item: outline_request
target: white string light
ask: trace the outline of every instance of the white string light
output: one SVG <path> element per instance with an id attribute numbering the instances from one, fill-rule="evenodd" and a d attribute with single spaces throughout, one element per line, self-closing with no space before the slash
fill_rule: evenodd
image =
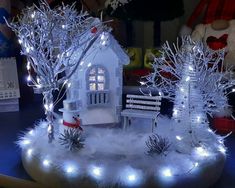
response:
<path id="1" fill-rule="evenodd" d="M 180 141 L 181 139 L 182 141 L 182 137 L 177 135 L 176 138 L 176 139 Z"/>
<path id="2" fill-rule="evenodd" d="M 220 145 L 219 144 L 218 150 L 224 154 L 226 154 L 226 150 L 224 146 Z"/>
<path id="3" fill-rule="evenodd" d="M 33 149 L 31 148 L 30 147 L 27 151 L 27 156 L 30 157 L 31 157 L 33 153 Z"/>
<path id="4" fill-rule="evenodd" d="M 193 71 L 193 68 L 190 64 L 189 66 L 189 70 L 192 71 Z"/>
<path id="5" fill-rule="evenodd" d="M 30 52 L 30 48 L 28 46 L 26 49 L 27 54 L 28 53 Z"/>
<path id="6" fill-rule="evenodd" d="M 22 44 L 22 40 L 20 39 L 18 39 L 19 44 Z"/>
<path id="7" fill-rule="evenodd" d="M 31 81 L 31 76 L 29 75 L 28 74 L 27 81 Z"/>
<path id="8" fill-rule="evenodd" d="M 201 147 L 196 147 L 195 150 L 196 148 L 196 153 L 198 156 L 207 157 L 209 156 L 209 153 L 205 148 Z"/>
<path id="9" fill-rule="evenodd" d="M 173 109 L 173 116 L 177 116 L 178 114 L 178 110 L 177 109 Z"/>
<path id="10" fill-rule="evenodd" d="M 164 168 L 164 170 L 163 168 L 161 172 L 164 177 L 172 177 L 173 173 L 172 175 L 172 172 L 170 168 Z"/>
<path id="11" fill-rule="evenodd" d="M 34 11 L 31 15 L 32 20 L 34 17 L 35 19 L 35 13 Z"/>
<path id="12" fill-rule="evenodd" d="M 44 159 L 42 163 L 44 167 L 49 167 L 51 163 L 51 161 L 47 159 Z"/>
<path id="13" fill-rule="evenodd" d="M 89 169 L 90 175 L 94 178 L 98 180 L 100 180 L 103 176 L 104 171 L 103 173 L 104 169 L 102 167 L 98 166 L 91 166 Z"/>
<path id="14" fill-rule="evenodd" d="M 52 112 L 54 107 L 53 105 L 53 97 L 52 92 L 56 90 L 62 91 L 61 86 L 64 85 L 64 80 L 69 80 L 75 72 L 81 61 L 89 50 L 100 36 L 105 31 L 109 32 L 108 28 L 104 26 L 102 22 L 89 16 L 87 12 L 77 12 L 73 5 L 66 5 L 62 4 L 62 6 L 51 9 L 48 3 L 40 2 L 39 6 L 34 5 L 26 9 L 16 22 L 8 23 L 7 21 L 8 26 L 17 34 L 19 43 L 22 47 L 22 54 L 27 56 L 31 63 L 27 63 L 27 70 L 30 71 L 27 80 L 33 82 L 28 85 L 33 87 L 44 95 L 43 99 L 48 123 L 53 127 L 53 121 L 52 114 L 47 111 Z M 96 32 L 92 33 L 90 29 L 96 26 Z M 81 49 L 79 53 L 73 53 L 79 49 Z M 33 79 L 38 77 L 41 81 L 35 80 Z M 30 69 L 34 69 L 31 73 Z M 94 46 L 98 48 L 101 46 Z M 79 30 L 77 29 L 79 24 Z M 60 101 L 56 101 L 56 104 Z"/>
<path id="15" fill-rule="evenodd" d="M 186 80 L 186 82 L 190 81 L 190 77 L 188 75 L 185 80 Z"/>
<path id="16" fill-rule="evenodd" d="M 28 134 L 32 136 L 33 134 L 34 136 L 34 130 L 33 129 L 29 131 Z"/>
<path id="17" fill-rule="evenodd" d="M 197 122 L 200 123 L 201 119 L 201 117 L 199 116 L 197 116 Z"/>
<path id="18" fill-rule="evenodd" d="M 25 140 L 21 140 L 23 141 L 21 142 L 23 145 L 27 145 L 31 144 L 31 141 L 27 139 L 23 139 Z"/>

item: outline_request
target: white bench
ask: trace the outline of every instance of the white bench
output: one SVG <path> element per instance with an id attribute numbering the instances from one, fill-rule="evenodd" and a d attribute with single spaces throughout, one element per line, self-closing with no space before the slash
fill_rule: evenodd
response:
<path id="1" fill-rule="evenodd" d="M 152 133 L 154 129 L 154 128 L 157 124 L 157 118 L 160 113 L 161 97 L 162 96 L 149 96 L 139 95 L 127 94 L 126 97 L 126 109 L 121 112 L 121 116 L 123 116 L 124 120 L 124 129 L 126 129 L 131 123 L 131 118 L 135 117 L 140 118 L 147 118 L 152 120 Z"/>

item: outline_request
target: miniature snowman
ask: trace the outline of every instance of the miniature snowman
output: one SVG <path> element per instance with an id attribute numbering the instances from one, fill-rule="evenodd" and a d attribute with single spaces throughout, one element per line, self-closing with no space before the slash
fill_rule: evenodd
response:
<path id="1" fill-rule="evenodd" d="M 82 131 L 83 130 L 81 126 L 81 120 L 79 114 L 80 109 L 79 108 L 79 101 L 75 100 L 68 99 L 63 101 L 63 109 L 60 109 L 61 112 L 63 112 L 63 121 L 61 126 L 60 127 L 60 133 L 63 133 L 65 129 L 76 128 L 77 128 Z"/>

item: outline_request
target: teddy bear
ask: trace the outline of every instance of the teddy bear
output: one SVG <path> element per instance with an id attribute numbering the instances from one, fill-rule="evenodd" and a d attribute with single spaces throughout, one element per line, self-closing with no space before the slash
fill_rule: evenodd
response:
<path id="1" fill-rule="evenodd" d="M 193 31 L 191 35 L 192 39 L 196 41 L 201 41 L 211 49 L 213 50 L 217 50 L 224 49 L 226 53 L 224 61 L 224 66 L 228 68 L 235 69 L 235 20 L 226 20 L 220 19 L 207 24 L 198 24 Z"/>

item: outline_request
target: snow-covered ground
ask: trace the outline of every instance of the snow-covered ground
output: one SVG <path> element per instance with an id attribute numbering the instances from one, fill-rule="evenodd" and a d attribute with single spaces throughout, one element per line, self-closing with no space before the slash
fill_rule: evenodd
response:
<path id="1" fill-rule="evenodd" d="M 30 130 L 21 137 L 19 143 L 22 149 L 23 162 L 26 169 L 32 177 L 42 183 L 61 187 L 68 186 L 75 187 L 78 183 L 82 184 L 87 179 L 96 185 L 109 187 L 116 184 L 124 186 L 143 187 L 151 181 L 151 186 L 167 187 L 180 185 L 182 182 L 186 182 L 192 187 L 196 186 L 205 187 L 216 181 L 222 170 L 225 157 L 225 149 L 223 145 L 223 139 L 210 130 L 201 130 L 201 133 L 197 131 L 197 137 L 201 137 L 204 143 L 203 147 L 189 145 L 184 154 L 179 148 L 179 143 L 175 141 L 184 138 L 177 136 L 173 129 L 175 125 L 173 121 L 165 117 L 159 117 L 157 127 L 154 132 L 169 140 L 170 146 L 168 150 L 162 154 L 148 155 L 148 148 L 145 143 L 153 133 L 151 131 L 151 121 L 144 119 L 134 119 L 131 126 L 125 131 L 119 128 L 103 128 L 83 126 L 84 131 L 84 148 L 76 152 L 67 151 L 58 141 L 58 132 L 53 143 L 48 143 L 47 134 L 47 127 L 46 123 L 42 121 L 37 124 L 34 129 Z M 185 143 L 190 143 L 184 141 L 183 147 L 185 147 Z M 204 181 L 197 181 L 202 179 Z"/>

